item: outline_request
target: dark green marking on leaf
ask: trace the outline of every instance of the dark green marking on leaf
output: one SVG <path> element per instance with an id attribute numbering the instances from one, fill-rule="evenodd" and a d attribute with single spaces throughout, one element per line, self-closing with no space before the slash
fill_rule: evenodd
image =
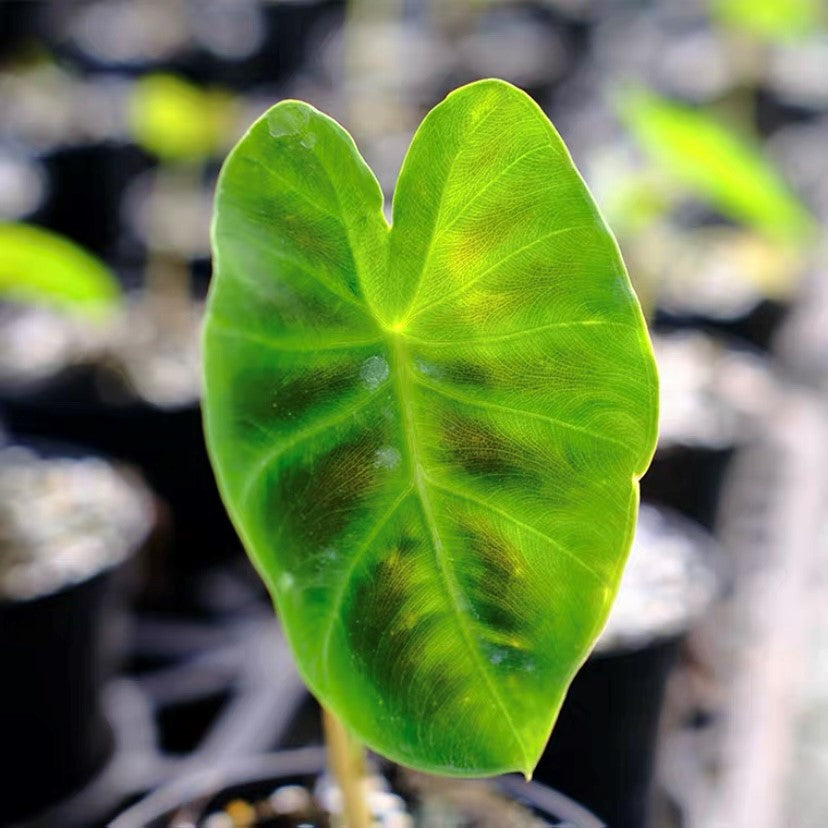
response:
<path id="1" fill-rule="evenodd" d="M 301 672 L 313 692 L 367 744 L 390 758 L 428 771 L 459 775 L 532 772 L 570 682 L 606 620 L 631 541 L 638 501 L 638 479 L 649 463 L 656 436 L 657 379 L 646 328 L 614 241 L 554 128 L 530 98 L 505 82 L 489 80 L 460 88 L 428 114 L 413 140 L 398 180 L 390 228 L 383 215 L 381 190 L 344 129 L 305 103 L 285 100 L 257 121 L 227 159 L 219 181 L 213 231 L 216 270 L 205 327 L 205 433 L 222 494 L 235 525 L 274 598 Z"/>

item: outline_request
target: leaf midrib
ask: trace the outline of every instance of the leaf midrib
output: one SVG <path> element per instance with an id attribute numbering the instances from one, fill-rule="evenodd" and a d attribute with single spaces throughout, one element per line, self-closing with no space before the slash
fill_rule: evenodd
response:
<path id="1" fill-rule="evenodd" d="M 524 770 L 528 772 L 532 765 L 532 759 L 506 705 L 487 671 L 471 630 L 461 608 L 460 590 L 447 559 L 435 518 L 427 485 L 428 481 L 420 456 L 410 388 L 411 381 L 408 377 L 410 359 L 403 334 L 389 332 L 391 367 L 394 389 L 400 407 L 408 464 L 411 474 L 411 485 L 416 493 L 428 531 L 431 536 L 437 566 L 462 638 L 465 643 L 475 667 L 494 702 L 506 720 L 525 762 Z"/>

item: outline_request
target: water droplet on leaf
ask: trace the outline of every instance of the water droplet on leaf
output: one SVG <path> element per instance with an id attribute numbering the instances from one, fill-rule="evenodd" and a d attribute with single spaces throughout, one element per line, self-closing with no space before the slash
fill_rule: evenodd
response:
<path id="1" fill-rule="evenodd" d="M 394 469 L 399 465 L 401 458 L 400 452 L 392 446 L 386 446 L 377 450 L 376 455 L 375 466 L 379 468 Z"/>
<path id="2" fill-rule="evenodd" d="M 360 372 L 360 376 L 363 382 L 369 389 L 374 390 L 388 378 L 389 372 L 389 367 L 387 361 L 381 356 L 375 355 L 366 359 L 361 368 Z"/>

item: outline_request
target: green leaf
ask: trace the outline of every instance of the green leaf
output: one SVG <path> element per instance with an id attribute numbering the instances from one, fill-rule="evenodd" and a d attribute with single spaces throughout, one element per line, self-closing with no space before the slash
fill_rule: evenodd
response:
<path id="1" fill-rule="evenodd" d="M 621 111 L 627 125 L 638 142 L 675 181 L 694 195 L 706 200 L 722 213 L 778 241 L 800 243 L 806 238 L 813 226 L 811 217 L 774 168 L 755 147 L 703 112 L 643 91 L 627 95 L 621 103 Z"/>
<path id="2" fill-rule="evenodd" d="M 812 34 L 818 30 L 825 19 L 825 11 L 824 0 L 709 0 L 713 15 L 723 24 L 748 33 L 762 40 L 770 42 L 789 42 L 798 40 Z"/>
<path id="3" fill-rule="evenodd" d="M 113 304 L 120 295 L 119 285 L 109 269 L 99 260 L 66 238 L 35 226 L 15 223 L 0 225 L 0 297 L 16 301 L 53 305 L 69 309 L 89 311 L 101 309 Z"/>
<path id="4" fill-rule="evenodd" d="M 147 75 L 136 81 L 129 98 L 128 119 L 131 133 L 137 142 L 148 151 L 168 161 L 193 160 L 211 156 L 221 144 L 232 125 L 233 101 L 228 93 L 218 90 L 202 89 L 175 75 L 157 73 Z"/>
<path id="5" fill-rule="evenodd" d="M 637 510 L 639 477 L 648 465 L 656 436 L 657 380 L 648 335 L 614 241 L 554 128 L 528 96 L 502 81 L 487 80 L 457 90 L 428 115 L 412 142 L 395 190 L 392 230 L 383 218 L 381 189 L 343 128 L 305 103 L 286 100 L 259 119 L 227 159 L 218 184 L 213 234 L 216 268 L 205 327 L 206 437 L 226 505 L 276 604 L 301 672 L 312 691 L 373 749 L 403 764 L 448 775 L 482 775 L 535 767 L 569 683 L 604 625 L 630 545 Z"/>

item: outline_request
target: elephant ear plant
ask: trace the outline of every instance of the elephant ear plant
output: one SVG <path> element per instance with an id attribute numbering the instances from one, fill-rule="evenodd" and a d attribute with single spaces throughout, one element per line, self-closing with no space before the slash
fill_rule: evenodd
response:
<path id="1" fill-rule="evenodd" d="M 232 150 L 219 179 L 213 228 L 216 273 L 205 322 L 206 436 L 223 497 L 247 550 L 271 592 L 302 676 L 319 701 L 363 743 L 397 762 L 433 773 L 477 777 L 517 770 L 529 775 L 541 754 L 569 684 L 606 622 L 631 542 L 637 515 L 638 481 L 650 462 L 657 430 L 657 377 L 647 331 L 617 247 L 556 130 L 528 95 L 500 80 L 485 80 L 457 89 L 427 115 L 412 141 L 396 186 L 390 226 L 377 181 L 342 126 L 304 102 L 285 100 L 266 112 Z"/>

